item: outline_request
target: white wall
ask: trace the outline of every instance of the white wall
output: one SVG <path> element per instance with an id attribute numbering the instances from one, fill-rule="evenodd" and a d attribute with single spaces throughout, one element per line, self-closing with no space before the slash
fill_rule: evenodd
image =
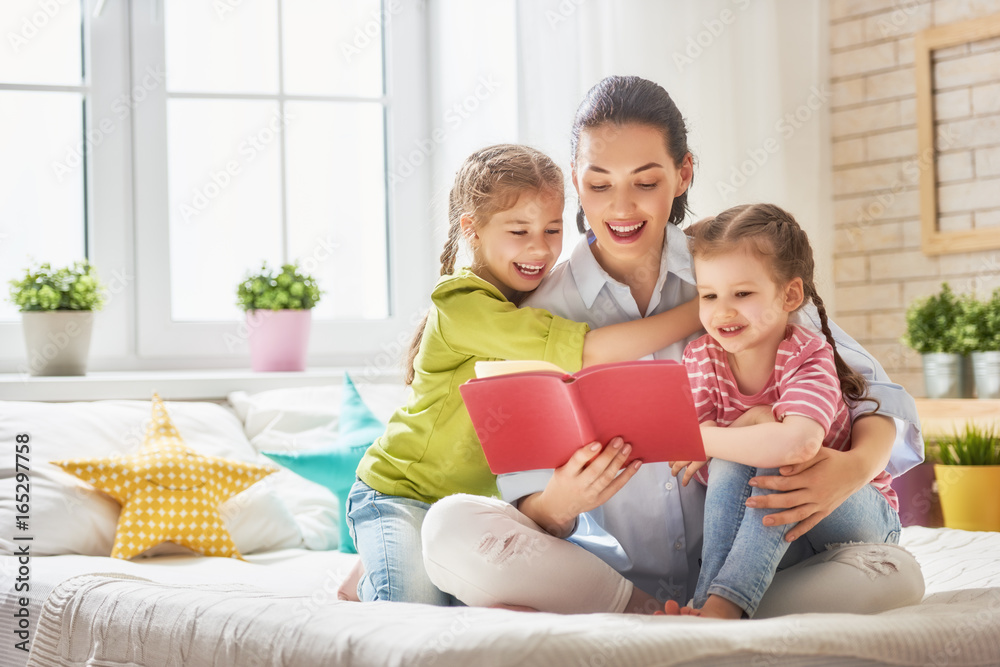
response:
<path id="1" fill-rule="evenodd" d="M 633 74 L 657 81 L 673 96 L 688 122 L 690 145 L 697 159 L 696 176 L 690 199 L 694 220 L 739 203 L 768 200 L 789 209 L 809 232 L 817 258 L 818 287 L 832 308 L 832 217 L 829 150 L 828 17 L 826 0 L 590 0 L 492 0 L 488 2 L 441 0 L 434 4 L 432 35 L 438 57 L 433 73 L 438 109 L 431 116 L 436 117 L 482 75 L 500 72 L 502 85 L 477 117 L 461 125 L 436 157 L 436 191 L 447 187 L 457 165 L 474 147 L 499 140 L 526 142 L 550 153 L 569 174 L 569 132 L 574 112 L 585 91 L 609 74 Z M 567 222 L 571 226 L 577 202 L 571 190 L 567 198 Z"/>

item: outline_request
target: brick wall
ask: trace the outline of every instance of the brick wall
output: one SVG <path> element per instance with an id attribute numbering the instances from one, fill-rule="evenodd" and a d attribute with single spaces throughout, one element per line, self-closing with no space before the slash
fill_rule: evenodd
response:
<path id="1" fill-rule="evenodd" d="M 957 291 L 985 295 L 1000 284 L 1000 250 L 925 257 L 920 248 L 919 171 L 916 126 L 916 83 L 914 67 L 914 34 L 921 30 L 1000 12 L 1000 0 L 830 0 L 832 115 L 831 121 L 835 219 L 834 272 L 838 323 L 871 351 L 894 377 L 915 396 L 924 396 L 920 357 L 899 343 L 905 324 L 905 307 L 914 299 L 937 291 L 944 280 Z M 935 110 L 938 130 L 948 137 L 938 157 L 938 192 L 942 231 L 1000 225 L 1000 38 L 934 52 Z"/>

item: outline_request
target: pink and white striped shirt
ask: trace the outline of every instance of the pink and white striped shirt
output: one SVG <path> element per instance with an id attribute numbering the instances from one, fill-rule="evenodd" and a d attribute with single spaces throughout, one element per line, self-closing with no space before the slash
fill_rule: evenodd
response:
<path id="1" fill-rule="evenodd" d="M 822 426 L 825 434 L 823 446 L 846 452 L 851 446 L 851 428 L 850 413 L 844 400 L 836 370 L 832 348 L 822 336 L 795 325 L 789 325 L 784 339 L 779 347 L 771 380 L 760 392 L 749 396 L 741 393 L 729 367 L 727 353 L 711 336 L 706 335 L 688 344 L 683 355 L 683 361 L 687 368 L 699 422 L 714 421 L 720 426 L 729 426 L 749 408 L 759 405 L 771 405 L 775 419 L 781 421 L 788 415 L 798 415 L 812 419 Z M 871 482 L 897 512 L 898 500 L 890 485 L 892 479 L 888 472 L 883 471 Z"/>

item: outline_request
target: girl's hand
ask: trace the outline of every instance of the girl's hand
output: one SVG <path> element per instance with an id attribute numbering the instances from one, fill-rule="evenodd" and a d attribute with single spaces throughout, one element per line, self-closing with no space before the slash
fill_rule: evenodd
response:
<path id="1" fill-rule="evenodd" d="M 687 486 L 698 470 L 708 464 L 709 460 L 703 461 L 678 461 L 670 462 L 671 466 L 671 472 L 675 477 L 680 470 L 686 468 L 686 471 L 681 481 L 682 486 Z"/>
<path id="2" fill-rule="evenodd" d="M 543 491 L 524 498 L 519 505 L 519 510 L 548 532 L 558 537 L 566 537 L 572 532 L 578 515 L 600 506 L 621 489 L 640 468 L 641 462 L 636 460 L 624 468 L 632 448 L 619 437 L 615 437 L 602 449 L 601 443 L 592 443 L 577 450 L 566 464 L 556 469 L 553 476 Z"/>
<path id="3" fill-rule="evenodd" d="M 737 427 L 750 426 L 763 423 L 776 421 L 773 415 L 773 407 L 770 405 L 758 405 L 750 408 L 738 417 L 729 427 Z"/>

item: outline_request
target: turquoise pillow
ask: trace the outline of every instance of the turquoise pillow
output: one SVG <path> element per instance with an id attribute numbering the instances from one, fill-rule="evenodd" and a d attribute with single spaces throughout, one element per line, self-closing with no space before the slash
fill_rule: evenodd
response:
<path id="1" fill-rule="evenodd" d="M 347 497 L 356 477 L 356 469 L 362 457 L 370 445 L 385 432 L 385 426 L 366 406 L 349 376 L 345 375 L 344 389 L 338 427 L 338 438 L 331 447 L 317 450 L 282 452 L 262 452 L 269 458 L 307 479 L 326 487 L 337 497 L 341 507 L 339 548 L 341 552 L 356 553 L 345 519 Z"/>

